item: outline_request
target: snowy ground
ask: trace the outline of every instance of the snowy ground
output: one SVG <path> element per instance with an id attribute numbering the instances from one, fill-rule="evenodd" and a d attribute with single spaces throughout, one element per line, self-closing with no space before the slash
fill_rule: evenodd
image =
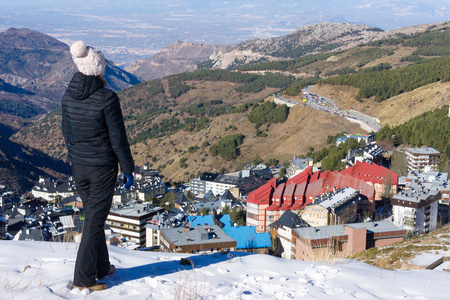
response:
<path id="1" fill-rule="evenodd" d="M 0 299 L 170 299 L 333 299 L 449 299 L 448 288 L 450 281 L 450 274 L 439 270 L 389 271 L 377 268 L 360 262 L 348 260 L 335 264 L 325 264 L 281 259 L 265 255 L 234 252 L 229 254 L 187 255 L 131 251 L 110 246 L 111 261 L 117 268 L 117 272 L 103 280 L 110 286 L 107 290 L 89 293 L 69 289 L 73 271 L 77 244 L 71 243 L 59 243 L 16 241 L 0 241 Z M 189 257 L 194 263 L 194 268 L 179 264 L 182 257 Z"/>

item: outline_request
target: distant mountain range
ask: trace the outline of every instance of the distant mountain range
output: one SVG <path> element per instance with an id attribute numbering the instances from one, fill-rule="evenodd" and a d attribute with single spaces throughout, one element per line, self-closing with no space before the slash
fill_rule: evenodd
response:
<path id="1" fill-rule="evenodd" d="M 65 90 L 70 79 L 76 71 L 69 50 L 69 46 L 47 35 L 28 29 L 16 29 L 12 28 L 0 33 L 0 117 L 0 122 L 16 128 L 31 118 L 59 107 L 59 103 L 62 95 Z M 106 69 L 105 76 L 111 89 L 117 91 L 140 82 L 135 76 L 117 67 L 111 61 Z"/>
<path id="2" fill-rule="evenodd" d="M 436 29 L 445 26 L 449 22 L 444 22 L 406 27 L 389 31 L 385 31 L 362 24 L 322 22 L 300 28 L 289 35 L 266 39 L 256 38 L 240 43 L 221 52 L 212 54 L 207 61 L 200 65 L 201 67 L 215 69 L 233 69 L 245 65 L 268 61 L 286 60 L 311 54 L 345 50 L 360 45 L 373 41 L 399 36 L 404 34 L 409 35 L 426 31 L 431 25 Z"/>
<path id="3" fill-rule="evenodd" d="M 32 186 L 34 181 L 40 176 L 60 176 L 70 174 L 70 168 L 68 164 L 51 157 L 41 151 L 10 140 L 10 136 L 16 131 L 29 125 L 44 114 L 59 107 L 61 97 L 73 75 L 76 71 L 67 45 L 47 35 L 28 29 L 17 29 L 11 28 L 0 34 L 0 184 L 4 184 L 9 188 L 21 191 Z M 111 89 L 117 91 L 140 82 L 135 76 L 117 67 L 110 61 L 105 73 L 105 77 Z M 49 135 L 48 128 L 43 131 L 43 135 Z M 49 127 L 60 126 L 51 123 Z"/>
<path id="4" fill-rule="evenodd" d="M 178 41 L 167 46 L 154 56 L 134 62 L 131 66 L 126 69 L 129 72 L 134 74 L 144 80 L 149 80 L 157 78 L 162 78 L 169 75 L 180 73 L 195 69 L 196 65 L 209 58 L 210 56 L 220 52 L 230 47 L 229 45 L 221 45 L 199 44 Z"/>

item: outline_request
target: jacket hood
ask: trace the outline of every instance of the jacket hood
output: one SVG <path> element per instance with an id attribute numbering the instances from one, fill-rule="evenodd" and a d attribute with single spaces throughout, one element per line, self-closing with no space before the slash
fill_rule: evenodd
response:
<path id="1" fill-rule="evenodd" d="M 87 76 L 80 72 L 77 72 L 73 77 L 69 84 L 68 91 L 71 97 L 78 100 L 83 100 L 87 98 L 96 91 L 104 86 L 103 81 L 99 78 L 95 76 Z"/>

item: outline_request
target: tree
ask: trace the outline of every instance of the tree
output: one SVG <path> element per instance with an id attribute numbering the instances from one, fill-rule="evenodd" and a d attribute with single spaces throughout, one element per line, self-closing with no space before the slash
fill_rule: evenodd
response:
<path id="1" fill-rule="evenodd" d="M 287 170 L 288 166 L 283 166 L 280 170 L 279 174 L 278 179 L 283 179 L 285 177 Z"/>
<path id="2" fill-rule="evenodd" d="M 405 154 L 401 152 L 396 151 L 391 155 L 390 162 L 390 170 L 396 173 L 400 176 L 406 176 L 408 170 L 406 156 Z"/>
<path id="3" fill-rule="evenodd" d="M 385 203 L 390 203 L 390 200 L 392 196 L 393 191 L 392 188 L 392 176 L 390 172 L 385 176 L 384 181 L 384 189 L 383 193 L 382 198 Z"/>
<path id="4" fill-rule="evenodd" d="M 192 191 L 188 190 L 186 193 L 186 197 L 191 201 L 195 200 L 194 199 L 194 193 L 193 195 Z"/>
<path id="5" fill-rule="evenodd" d="M 446 173 L 450 173 L 449 159 L 448 158 L 446 153 L 444 151 L 441 155 L 440 160 L 441 160 L 439 168 L 440 172 Z"/>
<path id="6" fill-rule="evenodd" d="M 245 210 L 240 207 L 236 206 L 231 210 L 230 215 L 230 217 L 232 224 L 236 224 L 239 226 L 245 226 L 246 222 L 246 214 Z"/>
<path id="7" fill-rule="evenodd" d="M 151 195 L 150 195 L 146 197 L 144 201 L 145 202 L 150 202 L 151 204 L 155 204 L 157 201 L 157 199 Z"/>
<path id="8" fill-rule="evenodd" d="M 221 214 L 230 214 L 231 210 L 230 206 L 227 204 L 226 204 L 221 211 Z"/>
<path id="9" fill-rule="evenodd" d="M 203 215 L 201 216 L 209 215 L 211 211 L 209 208 L 205 207 L 201 209 L 202 210 L 197 211 L 197 215 Z"/>

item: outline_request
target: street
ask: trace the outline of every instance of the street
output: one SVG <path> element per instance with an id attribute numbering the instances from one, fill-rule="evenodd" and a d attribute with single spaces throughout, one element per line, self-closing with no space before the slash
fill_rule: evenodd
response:
<path id="1" fill-rule="evenodd" d="M 378 119 L 368 116 L 360 112 L 352 110 L 342 110 L 336 105 L 332 99 L 319 95 L 312 93 L 310 90 L 312 86 L 308 86 L 302 90 L 304 97 L 304 101 L 301 103 L 285 97 L 281 97 L 280 95 L 274 95 L 275 101 L 277 103 L 283 103 L 290 107 L 297 105 L 304 105 L 309 107 L 315 109 L 327 112 L 347 118 L 351 122 L 359 123 L 362 128 L 370 132 L 372 131 L 375 132 L 379 131 L 381 127 Z"/>

